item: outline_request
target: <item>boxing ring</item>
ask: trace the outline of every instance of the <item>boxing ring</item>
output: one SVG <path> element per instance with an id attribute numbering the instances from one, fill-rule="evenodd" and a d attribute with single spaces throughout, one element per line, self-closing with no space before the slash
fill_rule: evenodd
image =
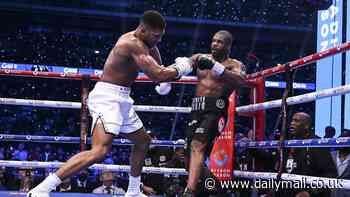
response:
<path id="1" fill-rule="evenodd" d="M 248 116 L 254 119 L 252 127 L 255 132 L 255 137 L 256 141 L 248 142 L 238 141 L 234 143 L 234 147 L 249 148 L 260 148 L 258 149 L 285 147 L 309 148 L 316 147 L 350 147 L 350 138 L 319 139 L 263 141 L 265 129 L 265 110 L 280 107 L 283 103 L 282 99 L 264 102 L 264 78 L 276 74 L 284 72 L 288 69 L 294 69 L 302 67 L 327 57 L 350 50 L 350 43 L 345 43 L 338 46 L 319 53 L 317 53 L 274 67 L 255 73 L 247 75 L 247 81 L 252 87 L 252 104 L 245 106 L 235 106 L 235 102 L 230 99 L 230 104 L 234 106 L 234 110 L 231 114 L 234 112 L 239 116 Z M 88 76 L 79 74 L 44 72 L 27 71 L 23 71 L 4 69 L 0 69 L 0 75 L 63 79 L 76 80 L 82 80 L 82 102 L 53 101 L 47 100 L 37 100 L 6 98 L 0 98 L 0 105 L 13 105 L 39 107 L 73 109 L 81 109 L 81 137 L 44 136 L 16 135 L 0 134 L 0 141 L 19 142 L 54 143 L 74 143 L 87 144 L 91 143 L 91 139 L 87 137 L 86 132 L 88 123 L 87 118 L 88 114 L 86 106 L 86 100 L 88 91 L 87 86 L 83 81 L 90 80 L 99 81 L 99 75 L 92 75 Z M 291 97 L 286 99 L 286 104 L 291 105 L 305 103 L 328 97 L 346 94 L 350 92 L 350 84 L 347 85 Z M 0 167 L 26 168 L 57 168 L 61 166 L 62 162 L 45 162 L 23 161 L 0 160 Z M 138 105 L 134 105 L 135 110 L 142 112 L 175 113 L 190 113 L 192 108 L 188 107 L 156 106 Z M 231 174 L 235 177 L 239 177 L 251 179 L 276 179 L 279 173 L 261 172 L 251 172 L 234 170 Z M 143 167 L 143 172 L 148 173 L 186 175 L 185 169 L 179 168 L 171 168 Z M 318 180 L 329 181 L 338 179 L 282 173 L 279 177 L 283 180 L 295 180 L 306 179 L 307 184 L 314 180 Z M 89 169 L 107 170 L 118 172 L 129 172 L 129 166 L 121 165 L 113 165 L 95 164 Z M 185 144 L 179 144 L 174 141 L 160 140 L 153 140 L 152 145 L 160 146 L 183 147 Z M 196 84 L 196 77 L 184 77 L 173 83 L 190 84 Z M 8 197 L 17 196 L 23 196 L 24 193 L 16 192 L 0 192 L 0 196 Z M 125 139 L 115 139 L 112 145 L 132 145 L 131 142 Z M 343 189 L 350 189 L 350 180 L 341 180 L 343 184 Z M 77 196 L 77 194 L 61 193 L 53 193 L 53 196 Z M 149 82 L 148 77 L 142 76 L 137 78 L 137 82 Z M 95 196 L 97 195 L 84 194 L 84 196 Z M 229 119 L 235 118 L 231 115 Z M 234 126 L 231 120 L 231 126 Z"/>

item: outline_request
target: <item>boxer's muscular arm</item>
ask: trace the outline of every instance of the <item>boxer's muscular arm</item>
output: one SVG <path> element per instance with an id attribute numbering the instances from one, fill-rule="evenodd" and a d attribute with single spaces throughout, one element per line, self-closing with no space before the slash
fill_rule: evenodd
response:
<path id="1" fill-rule="evenodd" d="M 140 44 L 127 42 L 123 42 L 125 43 L 121 43 L 121 48 L 125 48 L 128 51 L 132 58 L 135 62 L 144 72 L 151 80 L 156 82 L 169 81 L 173 80 L 177 75 L 178 74 L 176 69 L 169 67 L 164 67 L 159 64 L 156 60 L 155 58 L 150 55 L 145 47 Z M 160 56 L 158 51 L 159 58 L 158 61 L 161 61 Z M 152 51 L 156 54 L 158 52 L 154 51 Z"/>
<path id="2" fill-rule="evenodd" d="M 162 59 L 158 48 L 156 47 L 152 47 L 154 48 L 150 49 L 150 54 L 156 61 L 159 65 L 162 65 Z"/>
<path id="3" fill-rule="evenodd" d="M 137 55 L 134 55 L 134 59 L 135 61 L 148 77 L 153 81 L 158 82 L 162 82 L 171 81 L 175 79 L 178 73 L 174 68 L 170 67 L 166 67 L 159 65 L 156 61 L 151 55 L 145 54 L 141 54 Z"/>

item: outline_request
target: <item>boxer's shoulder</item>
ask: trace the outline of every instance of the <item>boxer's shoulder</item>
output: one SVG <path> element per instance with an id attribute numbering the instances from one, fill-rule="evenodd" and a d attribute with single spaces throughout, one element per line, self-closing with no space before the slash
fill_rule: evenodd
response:
<path id="1" fill-rule="evenodd" d="M 236 59 L 232 58 L 228 58 L 225 62 L 229 65 L 238 66 L 240 66 L 244 64 L 240 61 Z"/>
<path id="2" fill-rule="evenodd" d="M 245 67 L 243 63 L 240 61 L 236 59 L 230 58 L 229 58 L 224 62 L 223 63 L 223 64 L 227 69 L 239 71 L 243 71 L 244 70 L 245 72 Z"/>
<path id="3" fill-rule="evenodd" d="M 122 52 L 126 54 L 149 54 L 149 50 L 148 48 L 140 39 L 130 35 L 125 35 L 125 37 L 123 36 L 118 40 L 113 50 L 116 52 Z"/>

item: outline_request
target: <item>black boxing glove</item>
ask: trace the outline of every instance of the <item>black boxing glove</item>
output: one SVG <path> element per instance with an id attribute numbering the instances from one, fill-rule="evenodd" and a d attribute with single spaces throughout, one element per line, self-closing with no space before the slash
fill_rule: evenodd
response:
<path id="1" fill-rule="evenodd" d="M 198 57 L 198 67 L 201 71 L 202 70 L 208 69 L 212 71 L 212 73 L 218 76 L 220 76 L 224 73 L 225 67 L 226 66 L 224 66 L 218 62 L 209 58 L 209 57 L 202 55 Z"/>

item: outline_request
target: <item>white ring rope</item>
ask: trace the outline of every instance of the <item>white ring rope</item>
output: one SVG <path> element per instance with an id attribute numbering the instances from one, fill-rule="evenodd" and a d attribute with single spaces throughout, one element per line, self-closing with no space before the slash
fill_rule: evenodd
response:
<path id="1" fill-rule="evenodd" d="M 51 168 L 55 169 L 60 167 L 65 163 L 61 162 L 47 162 L 25 161 L 18 161 L 4 160 L 0 160 L 0 166 L 6 167 L 33 168 Z M 179 168 L 170 168 L 150 167 L 143 167 L 142 170 L 143 173 L 167 174 L 180 175 L 187 175 L 187 173 L 185 169 Z M 90 165 L 89 169 L 98 170 L 105 170 L 119 172 L 130 172 L 130 166 L 128 165 L 111 165 L 99 164 L 95 164 L 91 166 Z"/>
<path id="2" fill-rule="evenodd" d="M 304 103 L 324 98 L 346 94 L 350 92 L 350 84 L 346 85 L 333 88 L 323 90 L 316 92 L 309 93 L 296 96 L 287 98 L 287 104 L 290 105 Z M 253 112 L 258 110 L 269 109 L 279 107 L 281 106 L 282 101 L 280 98 L 279 100 L 275 100 L 262 103 L 246 105 L 247 106 L 241 106 L 236 108 L 236 112 Z"/>
<path id="3" fill-rule="evenodd" d="M 0 98 L 0 104 L 9 105 L 35 106 L 38 107 L 64 108 L 75 109 L 81 109 L 81 103 L 79 102 L 56 101 L 42 100 L 16 99 L 14 98 Z M 287 98 L 287 104 L 290 105 L 304 103 L 324 98 L 346 94 L 350 92 L 350 84 L 346 85 L 333 88 L 327 89 L 316 92 L 309 93 Z M 148 112 L 156 112 L 179 113 L 190 113 L 192 108 L 188 107 L 182 107 L 160 106 L 134 105 L 135 111 Z M 275 108 L 281 106 L 282 99 L 270 101 L 267 102 L 237 107 L 236 110 L 238 112 L 251 112 L 259 110 Z"/>
<path id="4" fill-rule="evenodd" d="M 0 104 L 7 105 L 12 105 L 29 106 L 42 107 L 59 108 L 76 109 L 80 109 L 81 107 L 81 103 L 79 102 L 56 101 L 44 100 L 35 100 L 25 99 L 5 98 L 0 98 Z M 182 107 L 160 106 L 156 106 L 138 105 L 134 105 L 134 109 L 137 111 L 144 112 L 158 112 L 179 113 L 188 113 L 192 112 L 190 107 Z"/>
<path id="5" fill-rule="evenodd" d="M 295 181 L 300 181 L 305 180 L 305 183 L 309 185 L 314 182 L 322 182 L 324 186 L 333 187 L 332 183 L 339 182 L 343 189 L 350 189 L 350 180 L 339 179 L 320 177 L 309 176 L 292 174 L 283 173 L 281 177 L 282 180 Z M 9 167 L 32 168 L 58 168 L 60 167 L 65 163 L 61 162 L 44 162 L 24 161 L 20 161 L 0 160 L 0 166 L 5 167 Z M 233 176 L 251 179 L 276 179 L 278 173 L 262 172 L 233 171 Z M 169 175 L 187 175 L 186 169 L 180 168 L 171 168 L 149 167 L 143 167 L 142 172 L 145 173 L 168 174 Z M 91 166 L 90 165 L 89 169 L 101 170 L 105 170 L 117 172 L 130 172 L 130 166 L 124 165 L 111 165 L 99 164 L 95 164 Z"/>

